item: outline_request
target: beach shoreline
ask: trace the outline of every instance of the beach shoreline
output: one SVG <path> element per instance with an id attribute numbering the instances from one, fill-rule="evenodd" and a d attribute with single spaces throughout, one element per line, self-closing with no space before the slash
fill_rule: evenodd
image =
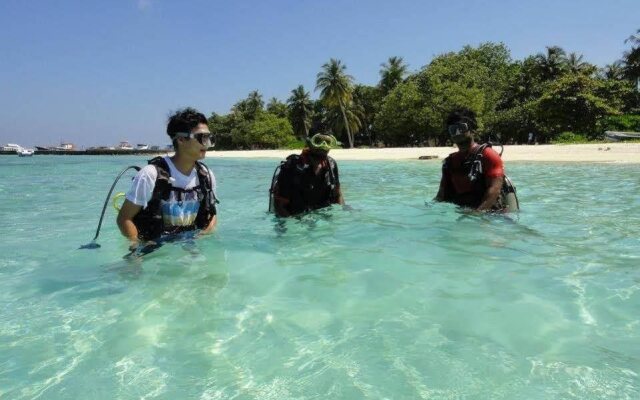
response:
<path id="1" fill-rule="evenodd" d="M 516 161 L 545 162 L 578 162 L 601 163 L 627 163 L 640 164 L 640 143 L 599 143 L 595 144 L 515 145 L 505 145 L 502 157 L 505 162 Z M 380 148 L 358 149 L 337 149 L 331 150 L 330 155 L 338 161 L 409 160 L 417 160 L 422 156 L 432 157 L 425 161 L 434 161 L 443 160 L 447 155 L 456 151 L 456 147 L 449 147 Z M 299 153 L 299 150 L 283 149 L 285 150 L 247 150 L 225 151 L 207 151 L 207 158 L 262 158 L 285 159 L 289 154 Z M 500 152 L 500 145 L 495 149 Z"/>

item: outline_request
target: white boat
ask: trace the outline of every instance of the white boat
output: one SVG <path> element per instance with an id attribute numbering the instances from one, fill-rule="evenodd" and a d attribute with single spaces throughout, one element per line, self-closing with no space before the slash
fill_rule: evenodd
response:
<path id="1" fill-rule="evenodd" d="M 631 140 L 636 139 L 640 140 L 640 133 L 638 132 L 631 132 L 611 131 L 605 131 L 605 138 L 612 141 L 616 141 Z"/>
<path id="2" fill-rule="evenodd" d="M 23 147 L 17 144 L 13 144 L 9 143 L 7 144 L 2 146 L 1 150 L 4 151 L 13 151 L 17 153 L 23 150 Z"/>
<path id="3" fill-rule="evenodd" d="M 118 150 L 133 150 L 133 146 L 126 141 L 121 141 L 117 147 L 115 148 Z"/>
<path id="4" fill-rule="evenodd" d="M 145 144 L 137 144 L 136 146 L 136 150 L 145 150 L 149 149 L 149 145 Z"/>
<path id="5" fill-rule="evenodd" d="M 71 151 L 75 150 L 75 145 L 72 143 L 67 143 L 63 142 L 58 146 L 54 147 L 53 150 L 60 151 Z"/>
<path id="6" fill-rule="evenodd" d="M 28 149 L 24 148 L 19 151 L 18 152 L 18 156 L 21 157 L 30 157 L 34 155 L 34 150 L 32 149 Z"/>

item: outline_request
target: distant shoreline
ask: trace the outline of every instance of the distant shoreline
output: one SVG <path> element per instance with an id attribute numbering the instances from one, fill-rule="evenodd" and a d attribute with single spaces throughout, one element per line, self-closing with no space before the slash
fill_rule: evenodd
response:
<path id="1" fill-rule="evenodd" d="M 88 150 L 35 150 L 33 155 L 164 155 L 174 152 L 166 150 L 135 150 L 99 149 L 92 149 Z M 17 155 L 18 153 L 14 151 L 0 151 L 0 155 Z"/>
<path id="2" fill-rule="evenodd" d="M 640 143 L 598 143 L 594 144 L 576 144 L 536 145 L 505 145 L 502 157 L 504 161 L 560 162 L 628 163 L 640 164 Z M 456 147 L 413 147 L 405 148 L 336 149 L 330 151 L 330 156 L 337 160 L 418 160 L 421 156 L 433 161 L 443 160 L 451 153 L 456 152 Z M 289 149 L 283 150 L 253 150 L 231 151 L 207 151 L 207 159 L 226 158 L 269 158 L 284 159 L 290 154 L 297 153 L 301 150 Z M 496 151 L 500 152 L 500 146 L 495 146 Z"/>
<path id="3" fill-rule="evenodd" d="M 595 144 L 518 145 L 505 145 L 502 157 L 504 161 L 560 162 L 620 163 L 640 164 L 640 143 L 597 143 Z M 335 160 L 371 161 L 376 160 L 417 160 L 422 157 L 428 160 L 443 160 L 449 154 L 456 151 L 456 147 L 413 147 L 409 148 L 376 148 L 334 149 L 329 153 Z M 299 153 L 300 149 L 280 149 L 278 150 L 235 150 L 213 151 L 207 152 L 207 159 L 226 158 L 254 158 L 285 159 L 289 154 Z M 94 149 L 74 151 L 47 151 L 35 150 L 35 156 L 42 155 L 167 155 L 173 153 L 168 151 L 150 150 L 121 150 Z M 0 155 L 6 155 L 17 156 L 17 152 L 1 151 Z M 500 152 L 500 145 L 495 149 Z"/>

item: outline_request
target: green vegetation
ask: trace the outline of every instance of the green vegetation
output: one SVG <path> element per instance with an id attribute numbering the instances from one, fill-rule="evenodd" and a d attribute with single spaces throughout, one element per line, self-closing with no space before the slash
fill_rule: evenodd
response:
<path id="1" fill-rule="evenodd" d="M 445 145 L 448 139 L 443 122 L 448 112 L 455 107 L 467 107 L 477 112 L 480 138 L 490 138 L 506 143 L 524 143 L 532 132 L 539 143 L 580 143 L 602 139 L 605 130 L 626 131 L 640 131 L 640 30 L 624 42 L 631 47 L 620 59 L 602 68 L 586 62 L 581 54 L 567 52 L 558 46 L 549 46 L 544 51 L 521 60 L 512 60 L 509 49 L 503 43 L 484 43 L 476 47 L 466 46 L 459 51 L 438 55 L 427 65 L 411 74 L 402 57 L 394 56 L 381 64 L 379 82 L 373 86 L 357 84 L 341 60 L 333 59 L 322 65 L 316 79 L 317 101 L 301 85 L 291 91 L 291 96 L 284 102 L 272 97 L 266 105 L 257 89 L 235 104 L 227 115 L 212 114 L 209 119 L 210 130 L 217 136 L 217 149 L 232 149 L 299 148 L 304 145 L 304 139 L 316 133 L 329 131 L 349 146 L 388 146 Z"/>
<path id="2" fill-rule="evenodd" d="M 556 144 L 569 144 L 588 143 L 589 141 L 587 137 L 583 135 L 570 132 L 563 132 L 550 142 Z"/>

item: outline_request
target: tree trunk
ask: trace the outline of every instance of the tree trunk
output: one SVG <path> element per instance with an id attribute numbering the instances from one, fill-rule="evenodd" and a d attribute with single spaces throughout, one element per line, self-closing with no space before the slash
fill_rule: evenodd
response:
<path id="1" fill-rule="evenodd" d="M 347 133 L 350 148 L 354 148 L 354 142 L 350 129 L 346 114 L 344 110 L 344 106 L 341 99 L 340 99 L 339 103 L 341 114 L 342 112 L 343 119 Z"/>

